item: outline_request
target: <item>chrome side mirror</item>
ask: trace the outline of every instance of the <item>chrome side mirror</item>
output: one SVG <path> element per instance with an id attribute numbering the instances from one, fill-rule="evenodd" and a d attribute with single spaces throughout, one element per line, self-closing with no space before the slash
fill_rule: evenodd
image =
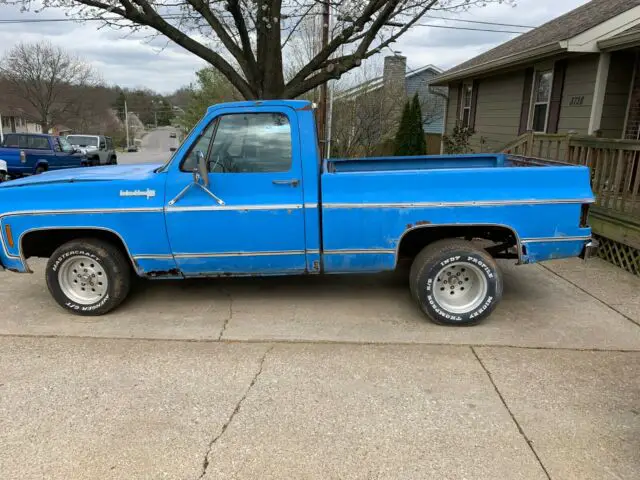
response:
<path id="1" fill-rule="evenodd" d="M 194 178 L 194 182 L 197 183 L 199 179 L 202 179 L 202 183 L 205 187 L 209 187 L 209 182 L 208 169 L 207 162 L 205 156 L 202 151 L 199 150 L 195 152 L 197 163 L 197 167 L 193 170 Z"/>

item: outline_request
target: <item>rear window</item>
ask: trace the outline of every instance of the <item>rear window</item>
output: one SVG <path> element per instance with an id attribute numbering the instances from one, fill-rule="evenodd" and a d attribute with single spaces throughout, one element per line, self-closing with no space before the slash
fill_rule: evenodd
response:
<path id="1" fill-rule="evenodd" d="M 23 147 L 22 138 L 20 143 L 21 148 L 43 150 L 49 150 L 50 148 L 48 140 L 46 137 L 32 136 L 23 137 L 26 141 Z"/>
<path id="2" fill-rule="evenodd" d="M 19 140 L 20 135 L 10 134 L 4 136 L 4 140 L 3 145 L 4 146 L 8 148 L 18 148 L 20 147 Z"/>
<path id="3" fill-rule="evenodd" d="M 74 135 L 70 135 L 66 137 L 69 142 L 73 145 L 81 147 L 94 146 L 98 147 L 98 137 L 90 136 Z"/>

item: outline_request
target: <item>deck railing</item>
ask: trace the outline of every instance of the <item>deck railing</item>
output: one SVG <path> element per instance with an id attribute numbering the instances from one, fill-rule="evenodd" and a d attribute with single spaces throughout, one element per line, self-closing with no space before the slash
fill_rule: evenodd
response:
<path id="1" fill-rule="evenodd" d="M 538 134 L 528 132 L 503 148 L 504 153 L 541 158 L 559 160 L 578 165 L 585 165 L 591 168 L 592 189 L 596 195 L 596 205 L 603 209 L 630 215 L 636 217 L 640 217 L 640 141 L 621 140 L 562 134 Z"/>

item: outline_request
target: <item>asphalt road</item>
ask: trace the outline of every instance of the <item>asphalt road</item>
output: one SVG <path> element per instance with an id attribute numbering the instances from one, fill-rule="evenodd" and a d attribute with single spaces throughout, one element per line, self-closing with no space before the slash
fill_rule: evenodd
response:
<path id="1" fill-rule="evenodd" d="M 177 133 L 177 130 L 170 127 L 161 127 L 156 130 L 151 131 L 142 138 L 142 143 L 140 151 L 136 152 L 118 152 L 118 164 L 149 163 L 163 163 L 174 154 L 170 150 L 171 146 L 178 146 L 178 139 L 170 138 L 171 133 Z"/>

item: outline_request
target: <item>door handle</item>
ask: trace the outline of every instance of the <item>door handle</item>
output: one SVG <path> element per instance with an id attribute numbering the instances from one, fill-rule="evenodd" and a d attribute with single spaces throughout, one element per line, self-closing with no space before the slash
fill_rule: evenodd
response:
<path id="1" fill-rule="evenodd" d="M 292 179 L 288 180 L 274 180 L 271 182 L 275 185 L 289 185 L 293 187 L 297 187 L 299 185 L 300 181 L 297 179 Z"/>

